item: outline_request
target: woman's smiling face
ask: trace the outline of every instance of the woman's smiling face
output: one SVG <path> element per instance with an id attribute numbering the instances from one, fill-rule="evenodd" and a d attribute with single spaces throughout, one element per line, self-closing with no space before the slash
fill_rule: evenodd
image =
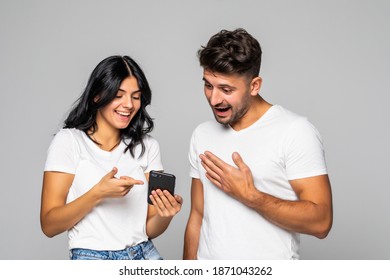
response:
<path id="1" fill-rule="evenodd" d="M 108 104 L 97 112 L 96 118 L 96 122 L 99 128 L 106 127 L 117 129 L 123 129 L 127 127 L 130 123 L 132 119 L 136 114 L 139 110 L 141 106 L 141 92 L 138 86 L 137 80 L 134 76 L 130 76 L 125 79 L 121 82 L 119 89 L 115 98 Z"/>

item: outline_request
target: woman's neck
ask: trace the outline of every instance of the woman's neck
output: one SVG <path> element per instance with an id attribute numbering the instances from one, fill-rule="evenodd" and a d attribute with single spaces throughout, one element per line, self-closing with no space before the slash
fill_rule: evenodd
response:
<path id="1" fill-rule="evenodd" d="M 103 150 L 107 151 L 111 151 L 115 149 L 119 144 L 121 140 L 120 135 L 120 131 L 118 130 L 110 131 L 102 129 L 103 128 L 97 128 L 97 130 L 93 133 L 89 133 L 89 137 Z"/>

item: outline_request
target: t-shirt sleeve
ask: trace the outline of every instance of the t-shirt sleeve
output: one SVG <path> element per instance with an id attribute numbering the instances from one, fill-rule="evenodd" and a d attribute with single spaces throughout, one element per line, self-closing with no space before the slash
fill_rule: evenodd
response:
<path id="1" fill-rule="evenodd" d="M 285 141 L 285 159 L 287 176 L 288 180 L 291 180 L 327 174 L 327 170 L 322 138 L 318 131 L 305 117 L 294 122 L 289 129 Z"/>
<path id="2" fill-rule="evenodd" d="M 148 143 L 146 148 L 148 149 L 147 154 L 147 165 L 145 170 L 143 171 L 146 173 L 150 172 L 152 170 L 163 170 L 163 166 L 161 157 L 160 148 L 159 144 L 157 140 L 149 136 L 147 139 Z"/>
<path id="3" fill-rule="evenodd" d="M 198 153 L 196 147 L 196 132 L 193 132 L 190 142 L 188 157 L 190 165 L 190 177 L 195 178 L 200 178 L 199 167 L 198 169 L 199 163 L 199 158 Z"/>
<path id="4" fill-rule="evenodd" d="M 62 129 L 55 135 L 47 151 L 47 156 L 44 171 L 55 171 L 68 173 L 75 174 L 77 165 L 77 160 L 75 154 L 75 141 L 70 131 L 65 129 Z"/>

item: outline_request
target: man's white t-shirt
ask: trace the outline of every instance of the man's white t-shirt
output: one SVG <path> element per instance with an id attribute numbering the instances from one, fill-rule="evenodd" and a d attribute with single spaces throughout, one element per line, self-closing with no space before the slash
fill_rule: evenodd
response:
<path id="1" fill-rule="evenodd" d="M 62 172 L 76 175 L 75 176 L 67 197 L 67 203 L 71 202 L 88 191 L 116 166 L 119 172 L 114 177 L 127 176 L 144 181 L 144 185 L 135 185 L 126 196 L 119 198 L 113 198 L 105 199 L 72 228 L 68 231 L 69 243 L 69 249 L 80 248 L 96 250 L 121 250 L 148 240 L 145 229 L 147 212 L 147 198 L 148 182 L 145 176 L 150 170 L 163 170 L 158 142 L 150 136 L 144 137 L 145 152 L 140 158 L 141 144 L 135 148 L 135 158 L 131 156 L 129 151 L 124 152 L 126 146 L 123 141 L 111 153 L 100 149 L 83 131 L 76 129 L 61 129 L 55 136 L 50 145 L 44 170 Z"/>
<path id="2" fill-rule="evenodd" d="M 255 186 L 261 191 L 285 200 L 297 200 L 297 196 L 290 185 L 289 180 L 326 174 L 327 172 L 322 141 L 319 133 L 307 119 L 289 111 L 278 105 L 274 105 L 258 120 L 249 127 L 239 131 L 235 131 L 230 127 L 211 121 L 201 124 L 194 130 L 191 140 L 189 155 L 191 177 L 200 179 L 203 185 L 204 197 L 204 214 L 200 234 L 198 253 L 198 259 L 299 259 L 299 234 L 287 231 L 267 221 L 260 214 L 224 193 L 211 183 L 205 176 L 205 171 L 200 162 L 199 155 L 208 150 L 231 165 L 235 166 L 232 157 L 233 152 L 238 152 L 252 171 Z"/>

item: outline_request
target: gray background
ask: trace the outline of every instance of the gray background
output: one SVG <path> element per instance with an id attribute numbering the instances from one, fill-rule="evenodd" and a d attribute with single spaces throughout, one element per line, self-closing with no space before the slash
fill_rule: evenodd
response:
<path id="1" fill-rule="evenodd" d="M 177 192 L 183 196 L 185 201 L 183 208 L 164 235 L 156 239 L 155 243 L 165 259 L 181 259 L 184 230 L 190 207 L 190 179 L 188 175 L 187 151 L 191 132 L 197 124 L 213 117 L 203 94 L 202 71 L 198 64 L 195 51 L 219 30 L 243 27 L 260 40 L 263 50 L 263 61 L 261 75 L 264 80 L 261 95 L 270 102 L 307 116 L 323 135 L 334 198 L 334 226 L 327 239 L 321 240 L 308 236 L 302 236 L 302 259 L 390 259 L 389 182 L 389 163 L 390 149 L 389 116 L 390 36 L 390 1 L 272 1 L 244 0 L 224 1 L 220 0 L 110 1 L 36 1 L 0 0 L 0 90 L 2 103 L 0 112 L 1 146 L 0 259 L 68 259 L 66 233 L 50 239 L 41 232 L 39 218 L 42 172 L 49 143 L 59 128 L 70 107 L 82 91 L 92 70 L 101 59 L 114 54 L 128 54 L 138 61 L 149 79 L 153 92 L 153 103 L 149 110 L 157 125 L 152 135 L 160 141 L 165 170 L 177 174 Z"/>

